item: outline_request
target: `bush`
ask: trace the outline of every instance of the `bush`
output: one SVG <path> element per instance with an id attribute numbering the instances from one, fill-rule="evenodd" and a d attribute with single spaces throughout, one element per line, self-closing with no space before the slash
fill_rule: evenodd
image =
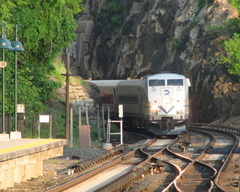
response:
<path id="1" fill-rule="evenodd" d="M 227 55 L 222 57 L 220 63 L 227 63 L 227 66 L 229 73 L 235 75 L 240 76 L 240 54 L 239 50 L 240 44 L 240 34 L 235 33 L 232 39 L 228 39 L 230 40 L 224 42 L 224 50 L 227 51 Z"/>

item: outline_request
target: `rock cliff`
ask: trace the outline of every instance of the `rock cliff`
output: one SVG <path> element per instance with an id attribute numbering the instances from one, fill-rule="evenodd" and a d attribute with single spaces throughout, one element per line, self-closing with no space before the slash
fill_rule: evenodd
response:
<path id="1" fill-rule="evenodd" d="M 215 65 L 215 60 L 218 56 L 220 51 L 216 47 L 216 43 L 221 39 L 226 38 L 218 34 L 210 34 L 205 31 L 211 26 L 219 24 L 229 19 L 238 17 L 238 11 L 230 6 L 226 0 L 210 0 L 208 1 L 200 0 L 119 0 L 112 1 L 108 0 L 86 0 L 86 9 L 78 22 L 77 37 L 76 42 L 73 43 L 71 67 L 72 72 L 85 78 L 100 79 L 105 79 L 138 78 L 147 74 L 165 71 L 184 74 L 190 79 L 192 85 L 190 90 L 191 108 L 191 121 L 202 122 L 225 121 L 230 118 L 235 117 L 240 115 L 239 101 L 240 95 L 240 83 L 234 83 L 233 78 L 224 67 Z M 240 125 L 240 120 L 235 123 Z"/>

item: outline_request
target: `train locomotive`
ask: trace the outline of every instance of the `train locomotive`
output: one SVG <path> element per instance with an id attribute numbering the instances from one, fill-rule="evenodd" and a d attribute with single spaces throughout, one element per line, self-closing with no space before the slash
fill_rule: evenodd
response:
<path id="1" fill-rule="evenodd" d="M 189 79 L 182 75 L 173 73 L 159 73 L 157 74 L 147 75 L 140 79 L 120 80 L 97 80 L 89 81 L 98 87 L 99 91 L 99 96 L 101 97 L 102 105 L 110 109 L 111 117 L 116 118 L 118 114 L 118 106 L 123 105 L 124 122 L 130 125 L 149 129 L 151 123 L 157 125 L 163 134 L 167 134 L 176 133 L 176 129 L 180 126 L 185 126 L 181 131 L 186 130 L 188 125 L 189 111 L 189 89 L 190 83 Z"/>

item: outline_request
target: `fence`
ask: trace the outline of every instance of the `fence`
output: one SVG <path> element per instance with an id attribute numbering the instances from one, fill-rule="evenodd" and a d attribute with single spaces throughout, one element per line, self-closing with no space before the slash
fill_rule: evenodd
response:
<path id="1" fill-rule="evenodd" d="M 18 114 L 18 120 L 17 118 L 18 127 L 18 131 L 22 132 L 22 137 L 25 138 L 38 138 L 38 128 L 39 114 Z M 56 115 L 57 117 L 57 113 L 53 113 L 52 116 L 52 138 L 64 138 L 64 134 L 65 134 L 63 130 L 65 127 L 65 118 L 63 121 L 60 126 L 59 124 L 58 126 Z M 5 131 L 6 133 L 10 133 L 11 131 L 15 131 L 14 128 L 14 114 L 6 114 L 5 117 Z M 42 124 L 41 125 L 41 137 L 44 138 L 50 138 L 50 124 L 48 123 L 44 123 Z M 3 131 L 2 126 L 2 116 L 0 116 L 0 133 L 4 132 Z"/>
<path id="2" fill-rule="evenodd" d="M 106 124 L 107 120 L 103 118 L 103 109 L 99 109 L 98 114 L 91 112 L 91 115 L 87 116 L 86 109 L 81 112 L 77 109 L 75 109 L 75 113 L 73 113 L 73 127 L 74 145 L 78 146 L 79 129 L 79 125 L 91 125 L 91 139 L 99 142 L 106 139 Z M 39 134 L 38 135 L 38 130 L 39 114 L 30 114 L 26 113 L 24 114 L 18 114 L 18 131 L 22 131 L 22 138 L 38 138 Z M 52 138 L 65 138 L 65 122 L 66 118 L 64 113 L 57 111 L 55 111 L 50 114 L 52 117 Z M 14 114 L 5 114 L 5 133 L 9 133 L 14 130 Z M 41 123 L 41 138 L 50 138 L 50 123 Z M 0 114 L 0 133 L 2 133 L 2 118 Z M 119 129 L 114 127 L 117 131 Z M 82 114 L 83 118 L 79 115 Z"/>

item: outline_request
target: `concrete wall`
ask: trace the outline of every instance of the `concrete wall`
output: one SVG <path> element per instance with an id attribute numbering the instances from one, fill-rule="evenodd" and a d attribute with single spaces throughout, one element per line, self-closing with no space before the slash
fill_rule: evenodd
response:
<path id="1" fill-rule="evenodd" d="M 63 145 L 61 146 L 55 146 L 57 147 L 47 149 L 43 151 L 28 149 L 29 153 L 22 156 L 17 157 L 13 158 L 9 158 L 5 160 L 1 160 L 0 165 L 0 189 L 6 189 L 9 187 L 13 187 L 15 183 L 19 183 L 27 180 L 32 178 L 36 178 L 39 176 L 43 175 L 43 160 L 63 155 Z"/>

